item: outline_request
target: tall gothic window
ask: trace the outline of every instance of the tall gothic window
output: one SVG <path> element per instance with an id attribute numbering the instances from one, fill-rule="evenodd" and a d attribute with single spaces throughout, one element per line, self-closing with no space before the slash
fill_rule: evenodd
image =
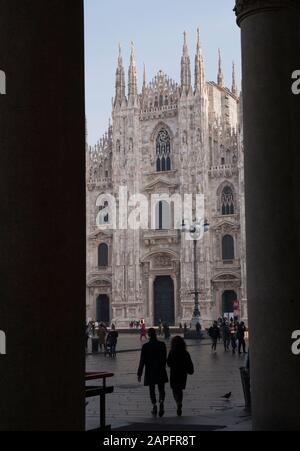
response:
<path id="1" fill-rule="evenodd" d="M 100 221 L 101 225 L 108 225 L 109 223 L 109 214 L 108 212 L 109 204 L 106 200 L 100 207 L 99 209 L 101 213 L 101 217 Z"/>
<path id="2" fill-rule="evenodd" d="M 161 201 L 156 204 L 156 230 L 169 230 L 170 228 L 170 224 L 171 220 L 170 215 L 170 204 L 166 201 Z"/>
<path id="3" fill-rule="evenodd" d="M 229 260 L 234 260 L 235 256 L 234 241 L 233 237 L 230 235 L 226 235 L 223 237 L 222 244 L 222 258 L 224 261 Z"/>
<path id="4" fill-rule="evenodd" d="M 108 257 L 109 253 L 109 249 L 107 244 L 103 243 L 99 245 L 98 250 L 98 266 L 101 267 L 108 267 L 109 263 L 109 259 Z"/>
<path id="5" fill-rule="evenodd" d="M 159 132 L 156 142 L 156 158 L 157 156 L 156 164 L 156 168 L 157 172 L 163 172 L 170 171 L 171 169 L 171 157 L 170 159 L 171 151 L 171 140 L 167 130 L 163 129 Z"/>
<path id="6" fill-rule="evenodd" d="M 223 189 L 222 194 L 221 202 L 222 210 L 222 215 L 232 215 L 235 213 L 234 196 L 232 188 L 228 186 L 227 186 Z"/>

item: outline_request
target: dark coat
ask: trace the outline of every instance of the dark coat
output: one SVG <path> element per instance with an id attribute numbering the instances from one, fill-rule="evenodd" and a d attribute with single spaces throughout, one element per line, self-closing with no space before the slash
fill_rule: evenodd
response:
<path id="1" fill-rule="evenodd" d="M 218 326 L 212 326 L 209 330 L 209 336 L 214 340 L 220 339 L 220 330 Z"/>
<path id="2" fill-rule="evenodd" d="M 237 332 L 237 339 L 239 340 L 243 340 L 245 336 L 246 327 L 245 326 L 240 324 L 238 327 Z"/>
<path id="3" fill-rule="evenodd" d="M 142 349 L 140 362 L 138 370 L 138 377 L 142 377 L 143 371 L 145 366 L 145 377 L 144 386 L 155 385 L 169 382 L 166 370 L 166 364 L 167 352 L 165 343 L 161 342 L 156 339 L 151 339 L 148 343 L 144 344 Z"/>
<path id="4" fill-rule="evenodd" d="M 186 388 L 187 378 L 187 374 L 191 375 L 194 374 L 194 367 L 189 353 L 186 350 L 182 353 L 174 353 L 170 351 L 167 361 L 168 366 L 169 366 L 171 371 L 170 376 L 170 385 L 173 390 L 183 390 Z"/>

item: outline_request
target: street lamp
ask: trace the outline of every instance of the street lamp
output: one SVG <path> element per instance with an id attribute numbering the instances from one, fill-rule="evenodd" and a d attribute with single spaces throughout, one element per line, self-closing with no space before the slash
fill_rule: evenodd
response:
<path id="1" fill-rule="evenodd" d="M 203 235 L 203 231 L 205 233 L 209 231 L 209 224 L 207 220 L 202 224 L 194 220 L 193 224 L 187 227 L 183 219 L 182 228 L 183 233 L 189 233 L 193 241 L 194 265 L 194 291 L 191 292 L 195 297 L 193 316 L 191 322 L 191 329 L 196 329 L 196 325 L 201 322 L 201 316 L 199 298 L 200 291 L 198 285 L 198 277 L 197 254 L 197 242 L 201 239 Z"/>

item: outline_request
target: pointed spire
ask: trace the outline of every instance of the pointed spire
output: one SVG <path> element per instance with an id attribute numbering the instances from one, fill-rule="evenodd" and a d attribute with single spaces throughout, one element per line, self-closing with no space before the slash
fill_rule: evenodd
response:
<path id="1" fill-rule="evenodd" d="M 143 81 L 143 87 L 145 90 L 145 88 L 147 84 L 147 76 L 146 65 L 144 62 L 144 66 Z"/>
<path id="2" fill-rule="evenodd" d="M 135 46 L 133 40 L 131 43 L 131 52 L 130 61 L 129 72 L 128 89 L 128 93 L 129 97 L 134 96 L 136 96 L 138 92 L 137 87 L 137 72 L 135 56 Z"/>
<path id="3" fill-rule="evenodd" d="M 200 29 L 198 26 L 197 31 L 197 53 L 198 55 L 201 51 L 201 47 L 200 34 Z"/>
<path id="4" fill-rule="evenodd" d="M 187 34 L 188 33 L 184 32 L 184 38 L 183 53 L 181 61 L 181 83 L 182 93 L 188 94 L 187 93 L 189 92 L 191 85 L 191 72 L 190 59 L 188 50 L 187 39 Z"/>
<path id="5" fill-rule="evenodd" d="M 218 49 L 219 54 L 218 69 L 218 84 L 220 87 L 224 87 L 224 76 L 222 68 L 222 60 L 221 51 L 222 50 Z"/>
<path id="6" fill-rule="evenodd" d="M 188 52 L 187 37 L 187 33 L 188 32 L 184 31 L 184 40 L 183 51 L 183 55 L 187 57 L 189 56 Z"/>
<path id="7" fill-rule="evenodd" d="M 205 79 L 204 62 L 201 45 L 200 38 L 200 30 L 198 27 L 197 32 L 197 50 L 195 58 L 195 92 L 201 92 L 205 85 Z"/>
<path id="8" fill-rule="evenodd" d="M 236 81 L 235 64 L 233 61 L 232 72 L 232 90 L 231 88 L 232 93 L 236 96 L 238 96 L 237 86 Z"/>
<path id="9" fill-rule="evenodd" d="M 118 63 L 116 73 L 116 93 L 115 98 L 114 105 L 121 105 L 122 102 L 125 97 L 125 88 L 126 90 L 125 83 L 125 73 L 123 65 L 122 53 L 121 48 L 121 44 L 119 44 L 119 50 Z"/>
<path id="10" fill-rule="evenodd" d="M 123 64 L 122 56 L 122 52 L 121 43 L 119 43 L 119 51 L 118 64 L 122 66 Z"/>

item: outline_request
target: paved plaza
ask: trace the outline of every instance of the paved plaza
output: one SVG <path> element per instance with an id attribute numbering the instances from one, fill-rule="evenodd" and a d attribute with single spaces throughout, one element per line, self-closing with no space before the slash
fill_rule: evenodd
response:
<path id="1" fill-rule="evenodd" d="M 240 424 L 250 419 L 244 411 L 244 399 L 239 368 L 245 365 L 245 356 L 234 355 L 230 352 L 224 353 L 223 343 L 219 345 L 217 354 L 211 354 L 210 340 L 204 340 L 200 342 L 188 341 L 188 348 L 195 366 L 195 374 L 189 377 L 184 399 L 183 418 L 176 418 L 176 406 L 168 383 L 166 391 L 165 416 L 163 420 L 159 419 L 155 420 L 151 418 L 150 412 L 152 407 L 149 399 L 148 388 L 138 383 L 136 374 L 139 362 L 141 343 L 138 335 L 124 335 L 120 334 L 118 349 L 121 350 L 116 359 L 105 358 L 103 354 L 87 355 L 86 362 L 88 371 L 109 371 L 115 374 L 114 378 L 110 379 L 108 385 L 114 385 L 114 393 L 107 396 L 107 422 L 112 425 L 113 429 L 134 427 L 134 430 L 146 429 L 146 423 L 148 430 L 158 430 L 163 427 L 170 430 L 175 430 L 196 428 L 200 426 L 209 428 L 214 425 L 229 426 L 233 429 L 241 427 Z M 90 399 L 86 410 L 87 430 L 99 426 L 99 399 Z M 221 398 L 227 392 L 233 392 L 230 401 Z M 166 347 L 170 348 L 170 341 Z"/>

